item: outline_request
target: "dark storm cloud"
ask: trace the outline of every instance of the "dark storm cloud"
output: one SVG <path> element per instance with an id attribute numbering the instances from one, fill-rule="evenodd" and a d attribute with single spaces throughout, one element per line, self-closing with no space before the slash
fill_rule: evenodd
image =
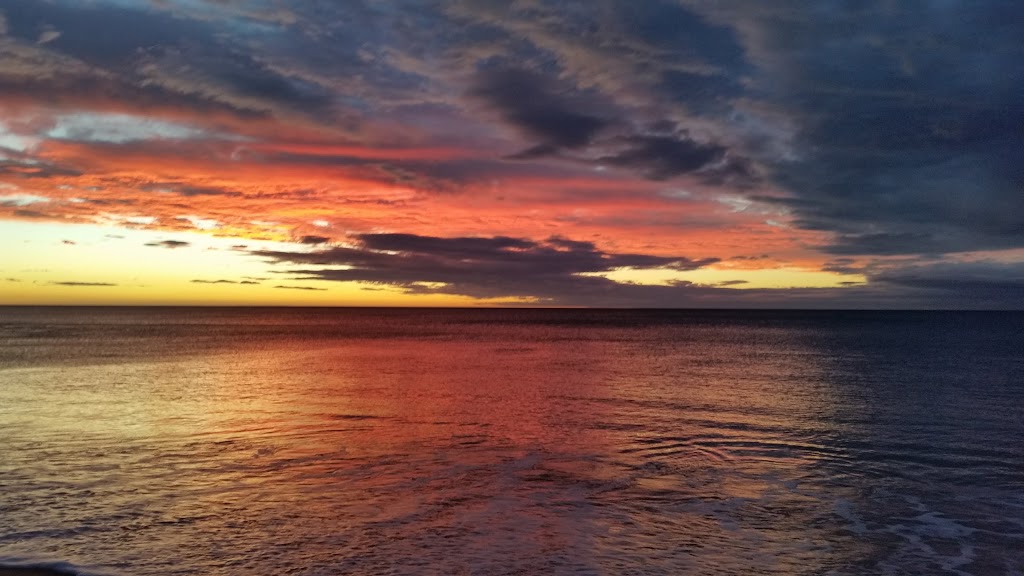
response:
<path id="1" fill-rule="evenodd" d="M 713 115 L 729 113 L 730 100 L 743 96 L 745 92 L 739 79 L 722 73 L 714 74 L 699 74 L 691 72 L 668 70 L 662 73 L 658 88 L 666 94 L 687 104 L 689 109 L 696 113 Z"/>
<path id="2" fill-rule="evenodd" d="M 889 269 L 871 274 L 869 280 L 880 285 L 889 285 L 912 289 L 940 307 L 970 306 L 980 308 L 1007 308 L 1024 309 L 1024 263 L 976 262 L 945 262 Z"/>
<path id="3" fill-rule="evenodd" d="M 157 241 L 144 244 L 150 247 L 160 247 L 170 249 L 174 249 L 191 246 L 189 242 L 176 240 L 165 240 L 161 241 Z"/>
<path id="4" fill-rule="evenodd" d="M 470 93 L 496 112 L 507 122 L 538 143 L 515 157 L 526 159 L 552 154 L 564 148 L 571 149 L 581 148 L 589 144 L 601 129 L 608 125 L 607 121 L 595 115 L 581 111 L 584 101 L 567 96 L 564 89 L 559 89 L 552 79 L 528 70 L 512 68 L 483 69 L 477 76 Z"/>
<path id="5" fill-rule="evenodd" d="M 71 101 L 102 106 L 116 93 L 119 107 L 151 108 L 166 107 L 200 112 L 227 111 L 246 118 L 280 110 L 323 117 L 332 109 L 333 97 L 323 86 L 288 74 L 260 59 L 260 52 L 242 48 L 235 37 L 213 24 L 174 13 L 147 9 L 142 5 L 133 8 L 89 3 L 55 3 L 13 0 L 2 7 L 9 36 L 27 45 L 34 44 L 41 30 L 48 29 L 61 33 L 45 45 L 47 52 L 63 55 L 83 65 L 55 73 L 41 66 L 33 74 L 0 75 L 0 88 L 10 95 L 18 95 L 46 102 Z M 244 34 L 245 27 L 237 27 L 237 34 Z"/>
<path id="6" fill-rule="evenodd" d="M 749 69 L 744 52 L 744 48 L 734 31 L 727 26 L 714 23 L 699 12 L 678 2 L 663 0 L 651 0 L 644 2 L 616 2 L 612 4 L 612 17 L 616 19 L 618 30 L 638 43 L 652 48 L 655 53 L 660 53 L 664 59 L 659 61 L 664 65 L 680 59 L 701 63 L 712 70 L 743 71 Z"/>
<path id="7" fill-rule="evenodd" d="M 707 184 L 746 189 L 765 172 L 770 182 L 790 196 L 774 200 L 790 210 L 799 228 L 835 233 L 833 242 L 821 248 L 832 254 L 937 254 L 1024 246 L 1024 66 L 1024 5 L 1014 2 L 820 3 L 811 8 L 802 2 L 763 3 L 746 0 L 726 0 L 710 3 L 614 2 L 592 11 L 575 11 L 565 3 L 536 6 L 529 12 L 474 3 L 467 11 L 486 23 L 507 30 L 554 56 L 560 67 L 527 72 L 490 69 L 476 89 L 507 122 L 534 139 L 534 144 L 511 158 L 529 160 L 600 143 L 621 148 L 600 155 L 604 161 L 659 180 L 698 171 L 727 157 L 730 161 L 702 179 Z M 703 135 L 700 141 L 635 128 L 671 112 L 672 102 L 685 105 L 692 118 L 718 125 L 722 137 Z M 534 126 L 536 118 L 550 119 L 545 130 Z M 544 61 L 525 51 L 523 61 Z M 644 102 L 642 107 L 624 105 L 629 100 Z M 571 90 L 572 84 L 588 86 L 586 91 Z"/>
<path id="8" fill-rule="evenodd" d="M 358 237 L 358 247 L 338 247 L 311 253 L 264 251 L 252 252 L 279 264 L 294 265 L 281 272 L 297 280 L 359 282 L 400 287 L 410 294 L 449 294 L 480 298 L 494 298 L 515 304 L 517 297 L 548 305 L 568 305 L 659 308 L 712 307 L 878 308 L 941 308 L 1016 309 L 1021 307 L 1014 286 L 981 286 L 979 281 L 969 289 L 929 286 L 924 288 L 919 281 L 878 274 L 867 285 L 849 285 L 843 288 L 737 289 L 744 281 L 729 281 L 710 286 L 681 282 L 668 285 L 649 285 L 621 283 L 599 276 L 581 274 L 603 272 L 624 266 L 693 269 L 716 262 L 714 258 L 700 260 L 602 252 L 589 242 L 554 237 L 542 242 L 506 237 L 474 238 L 442 238 L 400 234 L 369 234 Z"/>
<path id="9" fill-rule="evenodd" d="M 139 50 L 146 47 L 173 45 L 181 43 L 194 44 L 210 40 L 213 31 L 203 24 L 170 16 L 110 5 L 98 6 L 92 3 L 55 3 L 30 0 L 8 0 L 3 6 L 9 36 L 34 44 L 43 28 L 49 27 L 61 33 L 48 44 L 48 48 L 64 53 L 96 66 L 120 65 L 139 56 Z"/>
<path id="10" fill-rule="evenodd" d="M 303 110 L 313 113 L 323 114 L 329 109 L 333 98 L 330 92 L 315 84 L 284 76 L 247 55 L 232 52 L 207 61 L 208 69 L 234 93 L 253 97 L 257 99 L 285 105 L 295 110 Z"/>
<path id="11" fill-rule="evenodd" d="M 601 162 L 613 165 L 634 168 L 646 174 L 651 179 L 662 180 L 678 175 L 696 171 L 722 160 L 727 150 L 724 146 L 713 144 L 703 144 L 693 141 L 686 133 L 675 135 L 632 136 L 621 138 L 625 148 L 614 155 L 601 158 Z"/>
<path id="12" fill-rule="evenodd" d="M 426 253 L 459 259 L 474 258 L 485 258 L 511 250 L 525 250 L 533 248 L 537 245 L 529 240 L 508 237 L 476 238 L 443 238 L 396 233 L 387 234 L 366 234 L 359 237 L 364 246 L 371 250 L 410 253 Z"/>
<path id="13" fill-rule="evenodd" d="M 827 272 L 833 272 L 841 274 L 858 274 L 864 272 L 864 268 L 855 265 L 856 261 L 852 258 L 836 258 L 824 264 L 821 269 Z"/>
<path id="14" fill-rule="evenodd" d="M 1016 309 L 1024 299 L 1024 266 L 986 263 L 915 267 L 905 274 L 897 267 L 868 273 L 869 284 L 852 283 L 843 288 L 774 290 L 734 288 L 749 283 L 738 279 L 706 287 L 682 281 L 668 286 L 620 283 L 593 274 L 625 267 L 693 270 L 719 261 L 715 258 L 695 259 L 604 252 L 590 242 L 554 237 L 541 241 L 510 237 L 446 238 L 405 234 L 367 234 L 356 237 L 356 247 L 338 246 L 314 252 L 252 251 L 276 263 L 294 265 L 284 273 L 301 280 L 354 281 L 400 287 L 410 294 L 444 293 L 480 298 L 536 298 L 539 303 L 607 306 L 678 307 L 696 306 L 711 307 L 726 306 L 836 308 L 939 308 Z M 852 259 L 840 258 L 832 262 L 837 268 L 853 264 Z M 866 269 L 849 267 L 850 273 L 864 273 Z"/>
<path id="15" fill-rule="evenodd" d="M 614 121 L 610 117 L 625 113 L 610 104 L 610 97 L 595 93 L 574 93 L 554 79 L 536 72 L 519 69 L 484 69 L 478 74 L 471 94 L 498 112 L 504 121 L 537 143 L 506 157 L 513 160 L 532 160 L 554 155 L 566 150 L 610 149 L 614 152 L 589 160 L 597 164 L 626 168 L 653 180 L 663 180 L 689 173 L 716 168 L 706 176 L 718 179 L 742 177 L 748 181 L 753 176 L 741 161 L 725 162 L 728 147 L 714 142 L 697 142 L 686 130 L 666 121 L 660 122 L 662 131 L 635 131 L 628 127 L 618 126 L 619 135 L 599 138 L 604 132 L 613 132 Z"/>
<path id="16" fill-rule="evenodd" d="M 710 21 L 697 10 L 672 1 L 651 0 L 643 2 L 618 1 L 597 3 L 560 2 L 515 3 L 497 2 L 454 2 L 458 6 L 452 12 L 459 15 L 458 23 L 464 27 L 481 26 L 490 32 L 490 47 L 500 42 L 501 56 L 520 65 L 531 63 L 555 72 L 564 82 L 599 90 L 615 100 L 626 96 L 648 100 L 646 104 L 658 106 L 657 97 L 668 95 L 673 104 L 682 101 L 696 108 L 711 100 L 737 94 L 742 91 L 734 87 L 731 94 L 720 94 L 724 86 L 739 86 L 737 75 L 751 69 L 744 56 L 745 48 L 729 25 Z"/>
<path id="17" fill-rule="evenodd" d="M 1024 5 L 1018 2 L 865 2 L 847 4 L 829 3 L 808 11 L 803 3 L 779 3 L 759 8 L 748 2 L 720 3 L 718 14 L 734 18 L 738 29 L 746 29 L 751 57 L 761 65 L 756 84 L 767 88 L 761 96 L 785 108 L 800 126 L 795 157 L 774 162 L 775 181 L 799 200 L 791 206 L 801 228 L 837 232 L 836 241 L 825 249 L 833 254 L 892 254 L 945 253 L 1024 246 L 1024 100 L 1019 96 L 1024 88 L 1024 43 Z"/>
<path id="18" fill-rule="evenodd" d="M 365 234 L 356 237 L 359 247 L 335 247 L 315 252 L 254 251 L 253 253 L 279 263 L 324 266 L 318 269 L 307 268 L 290 271 L 309 279 L 364 282 L 395 285 L 414 293 L 440 292 L 479 297 L 541 296 L 546 299 L 565 302 L 574 297 L 589 294 L 593 298 L 614 293 L 619 284 L 604 278 L 579 274 L 605 272 L 626 267 L 648 268 L 661 267 L 679 270 L 692 270 L 717 262 L 717 258 L 694 259 L 636 254 L 618 254 L 601 251 L 593 243 L 556 237 L 543 242 L 502 236 L 445 238 L 407 234 Z"/>
<path id="19" fill-rule="evenodd" d="M 837 233 L 835 244 L 824 247 L 824 251 L 831 254 L 843 255 L 847 254 L 854 255 L 896 255 L 912 253 L 938 254 L 966 249 L 962 244 L 963 238 L 958 239 L 948 235 L 929 232 L 902 232 L 892 233 L 884 232 L 882 233 L 852 234 Z M 797 221 L 812 229 L 829 229 L 818 222 Z M 848 226 L 843 224 L 843 228 Z"/>
<path id="20" fill-rule="evenodd" d="M 139 113 L 149 113 L 161 110 L 172 111 L 186 111 L 193 115 L 199 115 L 224 112 L 245 119 L 264 117 L 268 114 L 266 107 L 256 107 L 250 103 L 226 102 L 212 94 L 186 93 L 148 82 L 144 79 L 104 74 L 95 74 L 91 71 L 80 71 L 69 73 L 65 71 L 42 70 L 38 76 L 18 75 L 0 76 L 0 90 L 9 97 L 31 102 L 44 102 L 53 106 L 73 109 L 129 111 Z M 112 100 L 111 95 L 117 94 L 117 101 Z"/>

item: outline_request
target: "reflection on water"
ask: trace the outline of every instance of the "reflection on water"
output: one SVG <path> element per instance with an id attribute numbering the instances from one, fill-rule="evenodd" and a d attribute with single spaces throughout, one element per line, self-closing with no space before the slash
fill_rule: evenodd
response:
<path id="1" fill-rule="evenodd" d="M 0 556 L 10 561 L 65 561 L 100 574 L 292 574 L 379 573 L 498 574 L 943 573 L 1000 574 L 1024 571 L 1024 349 L 1024 319 L 1020 315 L 529 311 L 3 310 L 0 321 L 0 533 Z"/>

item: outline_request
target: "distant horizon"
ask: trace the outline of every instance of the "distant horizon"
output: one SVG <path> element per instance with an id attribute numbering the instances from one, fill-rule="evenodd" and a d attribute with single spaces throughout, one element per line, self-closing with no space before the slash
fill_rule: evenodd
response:
<path id="1" fill-rule="evenodd" d="M 62 304 L 0 304 L 0 309 L 7 308 L 96 308 L 101 309 L 124 308 L 142 309 L 148 308 L 211 309 L 297 309 L 322 310 L 328 309 L 377 310 L 454 310 L 477 311 L 487 310 L 510 311 L 522 310 L 529 311 L 590 311 L 685 312 L 689 311 L 698 312 L 970 312 L 993 313 L 1024 313 L 1024 308 L 1008 308 L 1004 309 L 984 308 L 788 308 L 766 307 L 757 308 L 701 307 L 676 308 L 664 307 L 657 308 L 631 307 L 543 306 L 502 306 L 488 305 L 466 306 L 427 306 L 405 305 L 377 306 L 342 305 L 264 304 L 259 305 L 245 304 L 236 305 L 226 304 L 84 304 L 64 303 Z"/>

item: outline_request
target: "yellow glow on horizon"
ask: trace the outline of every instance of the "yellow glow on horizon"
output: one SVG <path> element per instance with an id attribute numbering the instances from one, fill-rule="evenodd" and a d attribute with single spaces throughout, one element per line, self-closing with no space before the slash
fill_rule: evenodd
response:
<path id="1" fill-rule="evenodd" d="M 734 289 L 832 288 L 847 287 L 849 283 L 864 284 L 868 280 L 861 274 L 844 274 L 804 268 L 788 267 L 753 269 L 727 269 L 711 267 L 688 271 L 681 271 L 661 268 L 657 269 L 634 269 L 624 268 L 602 273 L 588 274 L 595 276 L 601 276 L 622 283 L 626 283 L 667 286 L 680 281 L 707 286 L 716 286 Z"/>
<path id="2" fill-rule="evenodd" d="M 249 250 L 296 251 L 315 249 L 296 243 L 214 236 L 212 230 L 172 231 L 125 227 L 123 223 L 96 225 L 8 221 L 0 222 L 6 249 L 0 255 L 0 305 L 75 305 L 263 305 L 308 306 L 463 306 L 544 305 L 531 297 L 484 299 L 440 293 L 411 293 L 396 286 L 303 279 L 286 265 L 271 263 Z M 835 288 L 866 283 L 865 277 L 791 266 L 759 269 L 712 267 L 689 271 L 665 269 L 621 269 L 595 274 L 621 283 L 665 285 L 681 282 L 735 289 Z M 421 283 L 419 289 L 435 290 L 445 287 L 441 284 Z"/>
<path id="3" fill-rule="evenodd" d="M 198 306 L 210 305 L 237 306 L 352 306 L 375 307 L 471 307 L 508 304 L 529 304 L 529 300 L 502 299 L 482 300 L 444 294 L 408 294 L 393 288 L 368 287 L 355 283 L 325 283 L 331 286 L 323 290 L 298 290 L 278 289 L 268 286 L 247 288 L 234 285 L 224 285 L 193 287 L 182 283 L 137 288 L 120 286 L 102 287 L 75 286 L 71 287 L 25 281 L 13 282 L 0 278 L 0 305 L 175 305 Z"/>
<path id="4" fill-rule="evenodd" d="M 174 232 L 95 225 L 13 222 L 0 222 L 6 249 L 0 255 L 0 305 L 282 305 L 305 306 L 474 306 L 530 302 L 526 300 L 482 300 L 447 294 L 410 294 L 397 287 L 355 282 L 338 282 L 295 279 L 285 267 L 275 266 L 254 255 L 231 248 L 242 243 L 250 249 L 298 251 L 307 248 L 291 243 L 217 237 L 199 232 Z M 169 240 L 189 244 L 175 248 L 148 245 Z"/>

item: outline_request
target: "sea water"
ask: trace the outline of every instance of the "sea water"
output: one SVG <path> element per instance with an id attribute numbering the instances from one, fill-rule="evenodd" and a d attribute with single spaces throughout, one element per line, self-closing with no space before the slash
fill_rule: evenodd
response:
<path id="1" fill-rule="evenodd" d="M 1024 314 L 935 312 L 81 308 L 0 308 L 0 565 L 51 565 L 95 575 L 253 574 L 1024 574 Z"/>

